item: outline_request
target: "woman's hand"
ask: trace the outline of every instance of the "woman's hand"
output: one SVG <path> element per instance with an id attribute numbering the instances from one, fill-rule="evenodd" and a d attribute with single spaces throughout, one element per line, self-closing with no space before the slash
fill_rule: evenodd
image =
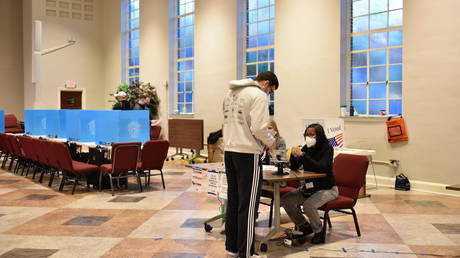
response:
<path id="1" fill-rule="evenodd" d="M 302 151 L 300 147 L 296 146 L 294 147 L 292 147 L 291 153 L 295 156 L 300 156 L 302 155 Z"/>

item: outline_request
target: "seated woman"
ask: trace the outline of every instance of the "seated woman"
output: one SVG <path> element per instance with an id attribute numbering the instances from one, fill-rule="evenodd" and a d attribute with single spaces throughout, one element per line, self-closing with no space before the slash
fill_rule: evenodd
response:
<path id="1" fill-rule="evenodd" d="M 271 131 L 275 138 L 276 142 L 275 147 L 271 152 L 268 149 L 265 153 L 265 155 L 263 158 L 263 164 L 267 165 L 271 164 L 270 159 L 271 158 L 275 158 L 275 155 L 281 155 L 285 157 L 286 153 L 286 143 L 284 139 L 280 134 L 276 123 L 274 120 L 271 120 L 267 128 Z"/>
<path id="2" fill-rule="evenodd" d="M 320 173 L 325 173 L 327 177 L 314 179 L 305 183 L 299 188 L 282 196 L 281 203 L 288 215 L 303 234 L 298 237 L 298 242 L 302 244 L 306 241 L 306 236 L 312 233 L 316 233 L 311 240 L 312 244 L 322 243 L 325 232 L 322 231 L 322 224 L 318 212 L 318 208 L 330 201 L 338 198 L 338 191 L 332 170 L 333 156 L 333 149 L 329 144 L 322 126 L 318 124 L 310 124 L 304 132 L 305 144 L 302 148 L 293 146 L 292 150 L 290 160 L 292 170 L 299 170 L 303 165 L 303 170 Z M 304 216 L 298 206 L 303 204 L 303 210 L 309 221 Z"/>

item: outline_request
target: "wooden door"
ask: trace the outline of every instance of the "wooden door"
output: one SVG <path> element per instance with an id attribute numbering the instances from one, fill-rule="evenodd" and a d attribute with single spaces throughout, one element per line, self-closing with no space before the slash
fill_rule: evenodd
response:
<path id="1" fill-rule="evenodd" d="M 80 91 L 61 91 L 61 103 L 60 108 L 63 109 L 81 109 L 82 107 L 82 92 Z"/>

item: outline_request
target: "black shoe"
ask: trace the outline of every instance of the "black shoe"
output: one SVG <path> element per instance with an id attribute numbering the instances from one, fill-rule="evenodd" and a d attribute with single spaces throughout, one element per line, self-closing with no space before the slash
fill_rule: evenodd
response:
<path id="1" fill-rule="evenodd" d="M 324 230 L 323 230 L 319 232 L 314 235 L 310 242 L 313 244 L 318 244 L 325 243 L 324 237 L 325 239 L 325 234 Z"/>
<path id="2" fill-rule="evenodd" d="M 306 223 L 298 227 L 298 230 L 302 232 L 302 235 L 295 235 L 295 239 L 297 239 L 297 243 L 299 244 L 303 244 L 306 242 L 307 236 L 313 233 L 313 231 L 309 223 Z"/>

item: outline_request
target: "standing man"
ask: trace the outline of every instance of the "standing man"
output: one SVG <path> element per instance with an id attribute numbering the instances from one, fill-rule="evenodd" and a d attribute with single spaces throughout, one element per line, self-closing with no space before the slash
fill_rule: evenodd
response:
<path id="1" fill-rule="evenodd" d="M 230 257 L 249 257 L 254 255 L 254 227 L 259 191 L 259 185 L 261 177 L 261 155 L 266 148 L 272 149 L 275 144 L 275 139 L 268 129 L 270 123 L 268 105 L 269 94 L 278 89 L 279 84 L 276 76 L 273 72 L 267 71 L 259 74 L 255 80 L 247 79 L 230 81 L 229 90 L 223 102 L 224 121 L 223 134 L 225 149 L 224 158 L 228 184 L 228 206 L 226 216 L 226 249 Z"/>

